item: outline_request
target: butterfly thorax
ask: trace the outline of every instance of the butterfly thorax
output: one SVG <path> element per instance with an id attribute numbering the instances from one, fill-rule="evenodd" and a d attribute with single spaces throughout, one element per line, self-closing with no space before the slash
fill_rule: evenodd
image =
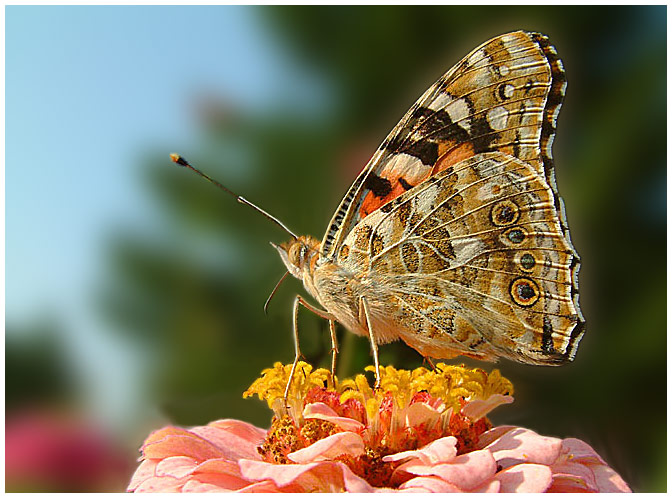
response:
<path id="1" fill-rule="evenodd" d="M 392 309 L 389 308 L 388 296 L 384 295 L 385 286 L 372 275 L 367 272 L 362 272 L 358 269 L 345 266 L 327 258 L 320 257 L 320 242 L 310 236 L 301 236 L 276 247 L 289 272 L 303 283 L 304 287 L 320 304 L 326 310 L 348 329 L 356 334 L 367 336 L 367 329 L 361 299 L 364 295 L 369 298 L 372 318 L 376 323 L 376 341 L 380 343 L 388 342 L 399 338 L 398 333 L 385 318 L 391 317 Z"/>

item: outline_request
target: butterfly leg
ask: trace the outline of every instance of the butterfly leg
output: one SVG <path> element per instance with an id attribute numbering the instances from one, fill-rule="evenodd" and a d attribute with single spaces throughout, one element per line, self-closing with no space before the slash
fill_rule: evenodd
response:
<path id="1" fill-rule="evenodd" d="M 373 355 L 375 372 L 376 379 L 374 387 L 374 391 L 375 390 L 379 389 L 381 383 L 379 362 L 378 355 L 378 348 L 373 332 L 371 323 L 372 323 L 370 316 L 368 304 L 366 299 L 363 295 L 360 299 L 360 305 L 364 312 L 367 324 L 367 328 Z"/>
<path id="2" fill-rule="evenodd" d="M 427 356 L 423 356 L 423 363 L 425 363 L 426 362 L 430 367 L 433 372 L 442 372 L 442 370 L 435 366 L 435 365 L 431 358 Z"/>
<path id="3" fill-rule="evenodd" d="M 336 320 L 334 316 L 325 311 L 315 307 L 309 303 L 301 296 L 297 295 L 294 301 L 293 310 L 293 333 L 295 349 L 295 357 L 286 386 L 284 394 L 284 403 L 286 408 L 289 409 L 287 401 L 291 385 L 298 363 L 302 356 L 299 345 L 298 328 L 298 316 L 299 306 L 302 305 L 309 310 L 321 317 L 332 322 Z M 332 346 L 334 343 L 334 337 L 332 334 Z"/>
<path id="4" fill-rule="evenodd" d="M 333 320 L 329 320 L 329 326 L 331 338 L 332 346 L 331 378 L 332 386 L 335 390 L 336 386 L 335 381 L 335 377 L 336 357 L 338 353 L 338 347 L 336 333 L 336 322 Z"/>

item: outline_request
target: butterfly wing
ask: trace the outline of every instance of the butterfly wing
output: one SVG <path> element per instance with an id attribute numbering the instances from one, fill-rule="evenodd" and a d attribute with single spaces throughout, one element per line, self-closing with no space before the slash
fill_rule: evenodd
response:
<path id="1" fill-rule="evenodd" d="M 447 358 L 461 354 L 491 361 L 502 355 L 524 363 L 558 364 L 572 359 L 583 331 L 583 319 L 579 310 L 576 285 L 578 262 L 571 244 L 564 235 L 554 200 L 554 194 L 546 179 L 531 165 L 503 152 L 479 153 L 453 165 L 395 199 L 360 222 L 346 239 L 337 264 L 367 276 L 382 295 L 391 297 L 393 303 L 380 312 L 381 320 L 392 319 L 402 340 L 427 357 Z"/>
<path id="2" fill-rule="evenodd" d="M 543 35 L 519 31 L 496 37 L 477 48 L 438 80 L 411 108 L 382 144 L 346 194 L 331 221 L 321 244 L 320 254 L 324 259 L 333 260 L 345 238 L 361 220 L 390 201 L 453 164 L 479 153 L 491 151 L 501 151 L 525 161 L 546 178 L 555 193 L 555 183 L 550 149 L 555 130 L 555 123 L 566 85 L 563 68 L 554 49 Z M 556 209 L 562 213 L 561 199 L 555 194 Z M 564 216 L 561 221 L 566 232 Z"/>
<path id="3" fill-rule="evenodd" d="M 526 363 L 560 364 L 573 358 L 585 324 L 578 305 L 578 256 L 571 245 L 561 198 L 557 194 L 551 153 L 556 121 L 566 84 L 561 61 L 544 35 L 519 31 L 494 38 L 473 51 L 445 75 L 421 97 L 383 143 L 343 199 L 322 242 L 321 257 L 373 281 L 377 294 L 370 305 L 383 304 L 374 314 L 382 330 L 395 328 L 395 334 L 426 356 L 448 358 L 459 354 L 492 360 L 502 356 Z"/>

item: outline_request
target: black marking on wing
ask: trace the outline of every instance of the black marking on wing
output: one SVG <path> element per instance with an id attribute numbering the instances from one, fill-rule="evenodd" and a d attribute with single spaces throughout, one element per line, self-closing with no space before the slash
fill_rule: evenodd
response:
<path id="1" fill-rule="evenodd" d="M 398 180 L 399 184 L 407 191 L 411 189 L 413 186 L 406 181 L 403 177 L 399 177 Z"/>
<path id="2" fill-rule="evenodd" d="M 542 351 L 545 353 L 551 354 L 556 352 L 554 348 L 552 337 L 553 330 L 551 325 L 550 320 L 547 316 L 544 316 L 543 321 L 542 346 Z"/>
<path id="3" fill-rule="evenodd" d="M 372 171 L 369 175 L 368 174 L 364 183 L 364 187 L 370 190 L 376 197 L 383 198 L 387 196 L 392 190 L 392 185 L 390 180 L 381 177 L 377 175 Z"/>

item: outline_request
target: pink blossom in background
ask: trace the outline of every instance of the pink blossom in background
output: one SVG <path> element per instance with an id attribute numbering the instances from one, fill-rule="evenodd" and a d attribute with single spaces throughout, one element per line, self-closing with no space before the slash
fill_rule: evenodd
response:
<path id="1" fill-rule="evenodd" d="M 512 396 L 498 393 L 461 402 L 458 410 L 448 406 L 446 400 L 421 392 L 392 395 L 388 392 L 365 404 L 353 397 L 343 400 L 337 391 L 315 386 L 303 390 L 303 411 L 274 417 L 271 428 L 267 431 L 238 420 L 221 420 L 190 429 L 167 427 L 152 433 L 143 444 L 141 462 L 127 489 L 136 492 L 200 492 L 204 491 L 283 492 L 373 492 L 377 491 L 490 492 L 630 492 L 629 487 L 587 443 L 572 438 L 562 439 L 542 436 L 528 429 L 510 426 L 491 427 L 485 416 L 494 407 L 512 402 Z"/>
<path id="2" fill-rule="evenodd" d="M 6 492 L 92 492 L 121 491 L 124 486 L 119 484 L 131 470 L 128 456 L 115 445 L 108 436 L 80 420 L 45 409 L 41 410 L 31 409 L 9 414 L 5 425 L 5 478 Z"/>

